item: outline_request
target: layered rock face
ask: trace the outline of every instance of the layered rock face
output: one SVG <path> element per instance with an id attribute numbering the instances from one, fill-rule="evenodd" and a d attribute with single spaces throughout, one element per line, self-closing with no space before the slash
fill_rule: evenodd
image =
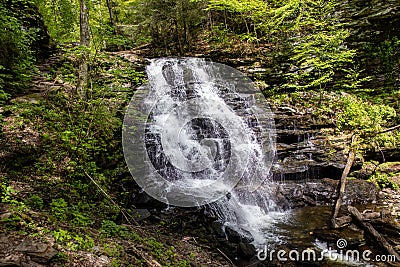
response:
<path id="1" fill-rule="evenodd" d="M 340 2 L 338 13 L 344 22 L 348 23 L 352 34 L 348 40 L 348 45 L 357 49 L 363 53 L 360 58 L 361 67 L 365 69 L 365 74 L 373 77 L 373 80 L 367 85 L 371 88 L 378 88 L 385 87 L 394 88 L 400 86 L 400 3 L 396 0 L 386 0 L 382 1 L 376 0 L 349 0 Z"/>

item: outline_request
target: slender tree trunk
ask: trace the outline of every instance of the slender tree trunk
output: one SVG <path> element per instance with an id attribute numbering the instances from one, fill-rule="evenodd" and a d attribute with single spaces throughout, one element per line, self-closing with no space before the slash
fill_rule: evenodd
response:
<path id="1" fill-rule="evenodd" d="M 115 36 L 122 35 L 124 34 L 121 32 L 119 32 L 114 15 L 113 8 L 112 9 L 112 4 L 111 0 L 106 0 L 109 14 L 110 22 L 112 28 L 112 32 Z M 118 42 L 117 47 L 118 45 L 118 50 L 122 50 L 122 47 Z"/>
<path id="2" fill-rule="evenodd" d="M 114 34 L 117 34 L 116 23 L 115 24 L 114 14 L 113 12 L 111 0 L 106 0 L 109 13 L 110 21 L 110 23 L 113 28 Z"/>
<path id="3" fill-rule="evenodd" d="M 336 200 L 332 215 L 332 219 L 331 222 L 333 227 L 336 228 L 338 227 L 335 220 L 337 217 L 339 213 L 340 208 L 342 204 L 342 201 L 345 191 L 347 177 L 353 164 L 355 157 L 355 150 L 354 145 L 357 139 L 357 135 L 353 135 L 352 138 L 349 152 L 347 162 L 338 185 L 338 196 Z"/>
<path id="4" fill-rule="evenodd" d="M 77 89 L 78 94 L 82 99 L 86 99 L 89 76 L 89 71 L 88 60 L 89 54 L 88 50 L 84 50 L 79 66 L 78 80 Z M 86 5 L 85 0 L 80 0 L 80 45 L 84 47 L 85 49 L 90 47 L 90 40 L 89 19 L 88 10 Z"/>

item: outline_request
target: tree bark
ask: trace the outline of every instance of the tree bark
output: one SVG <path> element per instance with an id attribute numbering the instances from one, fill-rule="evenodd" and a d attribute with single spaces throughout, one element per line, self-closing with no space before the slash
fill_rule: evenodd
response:
<path id="1" fill-rule="evenodd" d="M 340 228 L 346 226 L 352 222 L 353 221 L 351 216 L 341 216 L 343 217 L 338 217 L 334 219 L 332 224 L 336 227 L 334 228 Z M 374 220 L 382 217 L 381 213 L 377 212 L 371 212 L 369 213 L 363 213 L 362 215 L 363 221 L 368 220 Z"/>
<path id="2" fill-rule="evenodd" d="M 361 213 L 355 207 L 349 206 L 348 209 L 352 216 L 363 228 L 366 231 L 371 235 L 378 244 L 390 254 L 394 256 L 395 256 L 397 261 L 400 261 L 400 256 L 388 242 L 383 236 L 379 234 L 372 225 L 368 222 L 363 221 L 363 217 Z"/>
<path id="3" fill-rule="evenodd" d="M 114 27 L 115 27 L 115 23 L 114 16 L 112 8 L 111 0 L 106 0 L 109 13 L 110 21 L 111 25 Z"/>
<path id="4" fill-rule="evenodd" d="M 89 17 L 88 10 L 86 5 L 85 0 L 80 0 L 80 45 L 85 48 L 82 55 L 79 66 L 78 80 L 77 89 L 78 94 L 82 99 L 86 99 L 89 76 L 89 70 L 88 61 L 89 53 L 86 48 L 90 48 L 90 36 L 89 21 Z"/>
<path id="5" fill-rule="evenodd" d="M 340 217 L 334 218 L 331 220 L 332 227 L 336 229 L 339 228 L 346 226 L 352 222 L 352 220 L 351 216 L 344 216 Z"/>
<path id="6" fill-rule="evenodd" d="M 347 162 L 338 185 L 338 196 L 336 200 L 335 204 L 331 221 L 333 228 L 338 228 L 338 224 L 337 226 L 335 220 L 338 215 L 340 208 L 342 204 L 342 200 L 344 195 L 346 184 L 347 177 L 349 173 L 355 158 L 355 150 L 353 146 L 356 141 L 356 137 L 357 136 L 353 135 L 348 156 Z"/>

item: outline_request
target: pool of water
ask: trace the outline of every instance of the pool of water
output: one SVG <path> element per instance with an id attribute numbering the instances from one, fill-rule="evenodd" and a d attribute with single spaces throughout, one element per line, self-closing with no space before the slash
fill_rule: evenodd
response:
<path id="1" fill-rule="evenodd" d="M 357 249 L 362 253 L 363 250 L 368 249 L 368 247 L 359 245 L 352 247 L 352 244 L 360 244 L 359 240 L 363 239 L 361 231 L 350 227 L 340 230 L 335 230 L 329 229 L 330 219 L 332 211 L 332 206 L 315 206 L 313 207 L 304 207 L 295 209 L 282 213 L 271 214 L 271 220 L 264 229 L 267 243 L 258 247 L 258 251 L 262 251 L 261 255 L 262 260 L 244 261 L 236 263 L 239 266 L 338 266 L 377 266 L 358 258 L 354 258 L 341 256 L 340 253 L 344 255 L 348 249 Z M 315 251 L 317 260 L 307 261 L 302 261 L 301 253 L 306 250 L 311 250 Z M 348 247 L 340 251 L 336 246 L 337 240 L 343 238 L 348 242 Z M 321 251 L 325 249 L 337 250 L 337 253 L 331 254 L 332 259 L 327 255 L 321 257 Z M 291 260 L 289 257 L 289 251 L 296 251 L 300 253 L 299 260 Z M 283 256 L 287 261 L 279 261 L 277 254 L 280 249 L 286 252 Z M 319 240 L 317 232 L 328 240 Z M 296 258 L 296 254 L 291 255 Z M 262 253 L 267 252 L 267 254 Z"/>

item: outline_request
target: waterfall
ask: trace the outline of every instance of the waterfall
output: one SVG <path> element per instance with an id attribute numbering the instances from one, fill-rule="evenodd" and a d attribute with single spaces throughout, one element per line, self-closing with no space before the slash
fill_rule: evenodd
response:
<path id="1" fill-rule="evenodd" d="M 264 244 L 267 236 L 265 233 L 278 209 L 269 187 L 270 170 L 275 154 L 275 132 L 273 115 L 263 95 L 245 75 L 230 67 L 202 59 L 194 58 L 163 58 L 152 60 L 147 68 L 148 84 L 138 89 L 129 106 L 125 116 L 123 136 L 124 154 L 132 175 L 138 184 L 151 196 L 165 203 L 185 207 L 207 205 L 224 226 L 228 226 L 243 234 L 251 234 L 254 244 Z"/>

